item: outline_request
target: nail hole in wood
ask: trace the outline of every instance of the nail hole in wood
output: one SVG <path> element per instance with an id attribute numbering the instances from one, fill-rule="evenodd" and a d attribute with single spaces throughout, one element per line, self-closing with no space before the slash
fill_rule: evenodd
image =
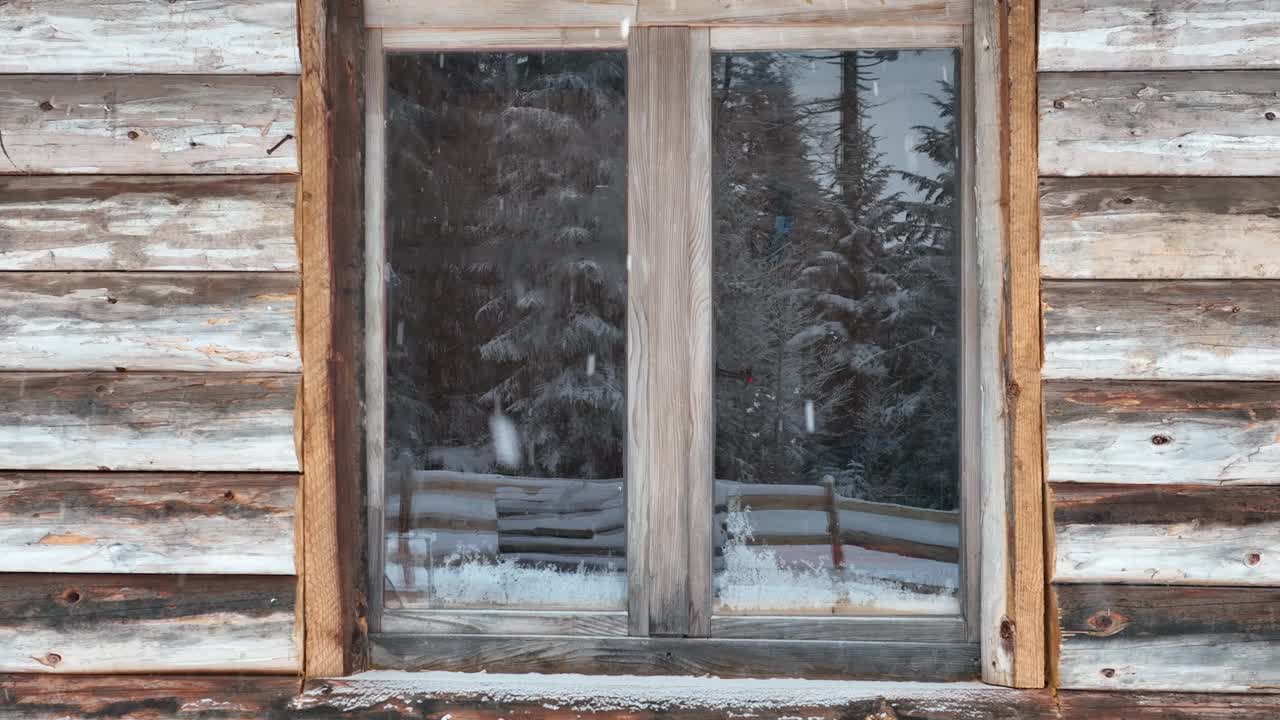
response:
<path id="1" fill-rule="evenodd" d="M 63 599 L 70 604 L 74 604 L 80 602 L 81 596 L 79 592 L 73 589 L 69 589 L 64 592 Z"/>
<path id="2" fill-rule="evenodd" d="M 1259 564 L 1261 560 L 1260 553 L 1256 552 L 1251 552 L 1246 555 L 1245 561 L 1247 565 L 1251 566 L 1255 566 Z"/>
<path id="3" fill-rule="evenodd" d="M 1061 100 L 1053 100 L 1053 107 L 1056 109 L 1065 109 L 1065 102 Z"/>
<path id="4" fill-rule="evenodd" d="M 1272 111 L 1267 111 L 1264 116 L 1268 121 L 1274 121 L 1277 117 L 1276 113 Z"/>
<path id="5" fill-rule="evenodd" d="M 41 102 L 39 106 L 42 111 L 50 111 L 53 109 L 53 105 L 47 100 Z"/>
<path id="6" fill-rule="evenodd" d="M 135 140 L 140 137 L 138 132 L 134 131 L 129 131 L 127 135 L 130 140 Z"/>
<path id="7" fill-rule="evenodd" d="M 228 490 L 223 494 L 224 499 L 229 500 L 233 500 L 235 497 L 234 491 Z"/>
<path id="8" fill-rule="evenodd" d="M 1125 205 L 1129 205 L 1133 204 L 1134 200 L 1129 197 L 1125 197 L 1120 199 L 1120 203 Z"/>
<path id="9" fill-rule="evenodd" d="M 111 296 L 107 296 L 106 301 L 110 304 L 115 304 L 119 301 L 118 300 L 117 298 Z"/>
<path id="10" fill-rule="evenodd" d="M 1166 445 L 1172 442 L 1172 439 L 1169 435 L 1157 434 L 1151 438 L 1151 444 L 1159 446 Z"/>

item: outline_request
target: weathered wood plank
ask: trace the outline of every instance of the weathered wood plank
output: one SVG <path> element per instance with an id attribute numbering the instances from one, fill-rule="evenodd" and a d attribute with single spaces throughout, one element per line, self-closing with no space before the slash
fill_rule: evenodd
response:
<path id="1" fill-rule="evenodd" d="M 299 377 L 287 374 L 18 373 L 0 373 L 0 468 L 16 470 L 109 470 L 296 471 L 298 466 L 293 443 L 294 403 Z"/>
<path id="2" fill-rule="evenodd" d="M 1061 688 L 1122 690 L 1127 689 L 1221 692 L 1276 692 L 1280 684 L 1280 589 L 1068 584 L 1055 586 L 1062 637 L 1059 670 Z"/>
<path id="3" fill-rule="evenodd" d="M 1054 693 L 1056 701 L 1056 717 L 1068 720 L 1268 720 L 1280 716 L 1280 696 L 1207 693 L 1099 692 L 1092 691 L 1059 691 Z"/>
<path id="4" fill-rule="evenodd" d="M 294 520 L 297 475 L 240 474 L 94 473 L 0 473 L 0 572 L 278 574 L 294 574 Z"/>
<path id="5" fill-rule="evenodd" d="M 4 143 L 0 174 L 41 173 L 63 174 L 106 173 L 242 174 L 294 172 L 297 168 L 293 102 L 297 91 L 297 79 L 289 76 L 197 76 L 163 75 L 125 76 L 13 75 L 0 78 L 0 135 Z"/>
<path id="6" fill-rule="evenodd" d="M 533 27 L 461 28 L 416 27 L 377 29 L 370 32 L 381 32 L 383 45 L 390 51 L 424 51 L 447 50 L 477 51 L 482 50 L 626 49 L 627 39 L 620 23 L 612 27 L 575 27 L 545 28 Z"/>
<path id="7" fill-rule="evenodd" d="M 164 676 L 11 674 L 0 676 L 0 716 L 25 720 L 65 720 L 69 718 L 97 718 L 101 720 L 140 720 L 145 717 L 185 718 L 198 719 L 212 716 L 224 720 L 260 720 L 264 718 L 285 718 L 284 710 L 302 687 L 299 678 L 283 676 L 214 675 Z"/>
<path id="8" fill-rule="evenodd" d="M 1041 3 L 1039 45 L 1039 66 L 1042 71 L 1273 68 L 1280 67 L 1280 6 L 1272 0 L 1162 0 L 1156 4 L 1148 0 L 1053 0 Z"/>
<path id="9" fill-rule="evenodd" d="M 282 273 L 24 273 L 9 273 L 0 287 L 0 333 L 7 337 L 0 345 L 0 370 L 93 370 L 236 371 L 299 371 L 301 366 L 296 335 L 297 275 Z"/>
<path id="10" fill-rule="evenodd" d="M 835 49 L 942 48 L 960 47 L 963 43 L 965 26 L 953 24 L 885 26 L 870 25 L 860 26 L 833 25 L 810 26 L 720 26 L 711 28 L 711 46 L 713 51 L 749 51 L 815 49 Z"/>
<path id="11" fill-rule="evenodd" d="M 294 672 L 299 667 L 294 628 L 294 578 L 274 576 L 54 575 L 10 574 L 0 586 L 0 672 L 119 673 L 190 671 L 219 672 Z"/>
<path id="12" fill-rule="evenodd" d="M 6 52 L 0 57 L 0 73 L 192 73 L 295 74 L 299 72 L 295 0 L 189 0 L 178 6 L 152 0 L 42 0 L 0 4 L 0 36 L 4 36 Z"/>
<path id="13" fill-rule="evenodd" d="M 960 617 L 893 617 L 887 618 L 847 616 L 809 617 L 783 616 L 713 616 L 711 622 L 711 637 L 727 639 L 734 638 L 757 640 L 796 640 L 961 643 L 966 642 L 966 622 Z"/>
<path id="14" fill-rule="evenodd" d="M 1111 281 L 1052 281 L 1044 283 L 1044 377 L 1060 379 L 1099 378 L 1181 380 L 1280 380 L 1280 282 L 1239 280 L 1218 282 L 1206 281 L 1131 282 Z"/>
<path id="15" fill-rule="evenodd" d="M 1232 72 L 1118 73 L 1045 73 L 1040 76 L 1040 122 L 1039 165 L 1042 176 L 1204 175 L 1213 176 L 1271 176 L 1280 174 L 1280 123 L 1272 119 L 1280 116 L 1275 94 L 1276 74 L 1265 71 Z"/>
<path id="16" fill-rule="evenodd" d="M 113 271 L 296 271 L 298 266 L 294 227 L 295 179 L 287 176 L 217 176 L 13 177 L 0 177 L 0 270 Z"/>
<path id="17" fill-rule="evenodd" d="M 365 24 L 370 27 L 494 28 L 509 27 L 619 27 L 632 22 L 636 14 L 636 0 L 487 0 L 483 3 L 472 0 L 433 0 L 429 3 L 416 0 L 365 0 Z"/>
<path id="18" fill-rule="evenodd" d="M 1280 585 L 1280 512 L 1280 494 L 1275 487 L 1162 485 L 1152 486 L 1063 483 L 1052 485 L 1056 543 L 1056 582 L 1109 582 L 1162 584 L 1214 584 Z"/>
<path id="19" fill-rule="evenodd" d="M 723 25 L 727 24 L 762 25 L 937 23 L 969 23 L 973 17 L 973 0 L 898 0 L 888 3 L 877 0 L 678 0 L 638 0 L 636 25 Z"/>
<path id="20" fill-rule="evenodd" d="M 719 677 L 777 676 L 812 679 L 843 678 L 953 681 L 978 677 L 978 647 L 973 644 L 852 642 L 829 642 L 779 643 L 774 641 L 654 638 L 560 638 L 541 636 L 511 636 L 372 634 L 374 667 L 415 671 L 444 670 L 459 672 L 482 672 L 671 675 L 711 675 Z"/>
<path id="21" fill-rule="evenodd" d="M 1051 382 L 1045 385 L 1046 411 L 1047 479 L 1054 482 L 1089 482 L 1139 484 L 1280 484 L 1280 446 L 1274 440 L 1280 433 L 1280 383 Z"/>
<path id="22" fill-rule="evenodd" d="M 627 634 L 627 620 L 625 612 L 549 611 L 428 610 L 388 609 L 383 610 L 381 631 L 391 633 L 497 635 L 615 636 L 624 638 Z"/>
<path id="23" fill-rule="evenodd" d="M 1048 178 L 1041 181 L 1041 271 L 1046 278 L 1099 279 L 1280 279 L 1280 178 L 1080 178 L 1062 179 Z"/>
<path id="24" fill-rule="evenodd" d="M 712 424 L 711 208 L 710 73 L 709 32 L 704 28 L 639 28 L 631 33 L 628 61 L 629 87 L 636 100 L 629 104 L 628 157 L 628 230 L 630 241 L 627 378 L 628 605 L 633 635 L 706 636 L 710 610 L 714 428 Z"/>

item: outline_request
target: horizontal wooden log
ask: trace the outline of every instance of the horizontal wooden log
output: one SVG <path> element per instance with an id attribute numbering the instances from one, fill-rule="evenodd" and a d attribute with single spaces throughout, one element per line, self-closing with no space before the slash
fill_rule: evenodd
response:
<path id="1" fill-rule="evenodd" d="M 1041 71 L 1280 68 L 1280 7 L 1272 0 L 1165 0 L 1155 4 L 1149 0 L 1054 0 L 1040 4 L 1039 67 Z"/>
<path id="2" fill-rule="evenodd" d="M 1041 270 L 1045 278 L 1103 279 L 1280 279 L 1280 178 L 1048 178 L 1041 181 Z"/>
<path id="3" fill-rule="evenodd" d="M 1055 584 L 1061 634 L 1059 673 L 1060 687 L 1078 689 L 1200 691 L 1207 692 L 1276 692 L 1280 685 L 1280 588 L 1262 588 Z"/>
<path id="4" fill-rule="evenodd" d="M 295 179 L 288 176 L 114 176 L 100 177 L 0 176 L 0 270 L 113 271 L 296 271 L 298 266 L 294 229 Z"/>
<path id="5" fill-rule="evenodd" d="M 1142 484 L 1280 484 L 1280 447 L 1274 440 L 1280 433 L 1280 383 L 1053 382 L 1045 384 L 1047 475 L 1049 481 Z"/>
<path id="6" fill-rule="evenodd" d="M 8 273 L 0 287 L 0 329 L 9 339 L 0 345 L 0 370 L 87 370 L 262 371 L 299 372 L 301 367 L 296 330 L 297 275 L 289 273 L 41 273 Z"/>
<path id="7" fill-rule="evenodd" d="M 1280 114 L 1275 95 L 1276 73 L 1265 71 L 1157 73 L 1139 72 L 1103 73 L 1047 73 L 1040 75 L 1040 118 L 1039 165 L 1042 176 L 1204 175 L 1211 176 L 1272 176 L 1280 174 L 1280 121 L 1272 120 Z"/>
<path id="8" fill-rule="evenodd" d="M 168 3 L 150 0 L 44 0 L 0 4 L 0 37 L 5 37 L 5 53 L 0 58 L 0 73 L 241 73 L 246 74 L 299 73 L 296 4 L 294 0 L 203 0 L 183 3 L 178 11 Z"/>
<path id="9" fill-rule="evenodd" d="M 292 423 L 299 376 L 290 374 L 12 373 L 0 373 L 0 469 L 32 470 L 298 471 Z"/>
<path id="10" fill-rule="evenodd" d="M 0 676 L 0 716 L 25 720 L 65 720 L 69 718 L 96 718 L 100 720 L 140 720 L 144 718 L 165 718 L 199 720 L 214 717 L 224 720 L 261 720 L 265 718 L 285 718 L 289 702 L 301 691 L 302 683 L 298 678 L 284 676 L 214 675 L 163 676 L 12 674 Z"/>
<path id="11" fill-rule="evenodd" d="M 295 672 L 299 667 L 294 628 L 295 578 L 274 576 L 52 575 L 9 574 L 0 585 L 0 671 L 45 673 L 234 672 Z"/>
<path id="12" fill-rule="evenodd" d="M 973 13 L 971 0 L 898 0 L 888 3 L 877 0 L 678 0 L 638 0 L 636 23 L 640 25 L 762 25 L 930 23 L 972 23 Z"/>
<path id="13" fill-rule="evenodd" d="M 735 616 L 713 615 L 711 622 L 711 636 L 717 638 L 736 638 L 758 640 L 816 640 L 953 643 L 966 641 L 967 632 L 965 620 L 958 617 L 899 616 L 895 617 L 845 616 L 804 617 L 800 616 Z"/>
<path id="14" fill-rule="evenodd" d="M 1056 709 L 1055 717 L 1067 720 L 1267 720 L 1280 716 L 1280 696 L 1203 693 L 1118 692 L 1073 691 L 1055 691 Z"/>
<path id="15" fill-rule="evenodd" d="M 1118 281 L 1049 281 L 1042 284 L 1044 336 L 1043 378 L 1051 379 L 1077 379 L 1090 378 L 1184 380 L 1280 380 L 1280 282 L 1239 280 L 1213 281 L 1122 282 Z"/>
<path id="16" fill-rule="evenodd" d="M 1108 582 L 1157 584 L 1248 585 L 1280 585 L 1280 492 L 1275 487 L 1255 486 L 1212 487 L 1181 485 L 1146 486 L 1066 483 L 1052 485 L 1056 565 L 1054 579 L 1059 582 Z"/>
<path id="17" fill-rule="evenodd" d="M 430 610 L 389 609 L 383 610 L 380 631 L 392 633 L 510 635 L 607 636 L 627 636 L 626 612 L 547 611 Z"/>
<path id="18" fill-rule="evenodd" d="M 277 574 L 294 574 L 294 521 L 297 475 L 279 474 L 51 473 L 0 473 L 0 572 Z"/>
<path id="19" fill-rule="evenodd" d="M 205 76 L 149 75 L 127 76 L 14 75 L 0 77 L 0 136 L 4 143 L 0 174 L 73 174 L 96 173 L 149 174 L 223 174 L 288 173 L 297 171 L 294 114 L 297 79 L 291 76 Z"/>
<path id="20" fill-rule="evenodd" d="M 789 677 L 813 679 L 842 678 L 954 681 L 978 677 L 978 647 L 971 644 L 823 642 L 787 643 L 747 640 L 628 638 L 561 638 L 541 636 L 510 636 L 375 634 L 371 636 L 373 665 L 378 668 L 424 671 L 613 674 L 664 675 L 712 675 L 718 677 Z"/>

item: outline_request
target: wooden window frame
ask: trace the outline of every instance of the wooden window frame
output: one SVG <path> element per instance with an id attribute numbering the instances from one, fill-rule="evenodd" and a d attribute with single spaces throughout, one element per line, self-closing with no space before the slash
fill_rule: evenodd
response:
<path id="1" fill-rule="evenodd" d="M 966 434 L 963 567 L 981 581 L 962 583 L 966 621 L 934 618 L 711 618 L 709 552 L 705 570 L 688 561 L 694 545 L 710 548 L 710 457 L 713 439 L 709 421 L 659 440 L 636 440 L 637 409 L 647 397 L 629 366 L 628 454 L 639 444 L 656 463 L 694 456 L 705 469 L 706 518 L 678 524 L 688 552 L 681 558 L 686 574 L 666 573 L 667 583 L 629 583 L 628 612 L 418 611 L 391 618 L 381 614 L 380 582 L 367 583 L 374 664 L 409 669 L 448 669 L 711 672 L 723 675 L 791 674 L 926 679 L 932 663 L 938 679 L 978 675 L 978 666 L 965 673 L 962 652 L 981 647 L 981 677 L 990 683 L 1022 687 L 1043 687 L 1045 660 L 1043 496 L 1039 393 L 1038 266 L 1027 267 L 1038 254 L 1033 219 L 1025 217 L 1027 186 L 1022 171 L 1029 155 L 1034 199 L 1034 143 L 1026 148 L 1028 114 L 1013 76 L 1025 72 L 1026 43 L 1034 50 L 1034 13 L 1019 1 L 1008 8 L 981 2 L 960 21 L 889 25 L 848 16 L 878 12 L 879 4 L 815 3 L 833 16 L 802 27 L 779 27 L 722 7 L 719 16 L 672 28 L 644 23 L 646 0 L 639 0 L 626 45 L 634 50 L 644 36 L 670 49 L 682 34 L 690 54 L 654 55 L 667 66 L 693 60 L 702 50 L 840 47 L 955 47 L 957 36 L 965 48 L 967 143 L 971 143 L 973 193 L 964 199 L 972 217 L 966 277 L 978 279 L 963 290 L 975 324 L 961 377 L 975 379 L 981 394 L 966 393 L 961 411 L 987 432 Z M 510 16 L 484 13 L 485 2 L 435 2 L 421 26 L 370 27 L 364 57 L 325 63 L 331 76 L 356 73 L 368 107 L 364 138 L 368 169 L 383 166 L 381 113 L 384 53 L 388 50 L 621 48 L 628 28 L 602 24 L 566 28 L 528 24 L 513 29 Z M 690 323 L 702 323 L 708 336 L 710 277 L 710 190 L 687 184 L 708 201 L 682 215 L 687 223 L 706 212 L 705 228 L 693 231 L 706 256 L 668 298 L 688 305 Z M 331 489 L 359 483 L 336 474 L 311 481 L 313 467 L 337 462 L 307 454 L 307 438 L 319 435 L 305 419 L 309 411 L 333 419 L 335 398 L 308 400 L 304 389 L 304 494 L 304 523 L 336 503 Z M 364 173 L 365 224 L 366 308 L 378 313 L 382 224 L 381 172 Z M 382 548 L 381 423 L 376 419 L 365 428 L 369 555 L 372 562 Z M 708 381 L 689 385 L 681 402 L 711 411 L 710 354 L 696 350 L 674 360 Z M 307 598 L 303 614 L 308 659 L 348 640 L 314 621 L 319 604 Z M 634 498 L 646 481 L 629 477 L 628 566 L 648 569 L 635 559 L 635 541 L 661 504 L 640 518 Z M 307 234 L 304 225 L 304 385 L 318 362 L 306 349 L 313 325 L 307 313 Z M 367 324 L 366 367 L 380 367 L 386 327 Z M 632 111 L 628 186 L 634 186 L 643 134 Z M 347 587 L 349 582 L 332 572 L 312 580 L 314 565 L 304 572 L 303 588 Z M 696 81 L 672 92 L 692 106 L 710 98 L 709 85 Z M 675 473 L 657 474 L 682 494 L 691 490 L 689 463 Z M 629 242 L 635 255 L 638 211 L 645 205 L 629 194 Z M 307 674 L 341 674 L 353 664 L 307 663 Z M 394 0 L 369 0 L 365 21 L 376 19 Z M 709 121 L 701 126 L 666 127 L 661 133 L 709 134 Z M 366 373 L 366 400 L 373 407 L 380 372 Z M 303 559 L 315 554 L 315 529 L 303 529 Z M 304 119 L 308 102 L 307 25 L 304 16 Z M 331 497 L 311 507 L 312 485 L 329 486 Z M 332 155 L 341 144 L 331 126 L 322 141 Z M 629 307 L 629 356 L 640 329 Z M 329 169 L 327 200 L 335 203 L 337 181 Z M 1035 292 L 1035 323 L 1028 322 L 1025 301 Z M 325 447 L 345 446 L 331 425 Z M 302 216 L 307 216 L 307 167 L 304 160 Z M 1034 90 L 1031 86 L 1030 136 L 1034 138 Z M 325 381 L 349 390 L 341 377 Z"/>

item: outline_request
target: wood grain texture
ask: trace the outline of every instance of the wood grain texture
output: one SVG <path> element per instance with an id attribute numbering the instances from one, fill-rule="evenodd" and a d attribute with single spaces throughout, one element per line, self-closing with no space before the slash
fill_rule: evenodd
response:
<path id="1" fill-rule="evenodd" d="M 1055 717 L 1067 720 L 1216 720 L 1264 720 L 1280 716 L 1280 697 L 1273 695 L 1261 695 L 1190 693 L 1068 691 L 1055 692 L 1056 705 Z"/>
<path id="2" fill-rule="evenodd" d="M 370 27 L 411 26 L 442 28 L 556 27 L 618 27 L 635 19 L 636 0 L 486 0 L 480 3 L 473 0 L 433 0 L 428 3 L 415 0 L 365 0 L 365 24 Z"/>
<path id="3" fill-rule="evenodd" d="M 0 177 L 0 270 L 76 271 L 295 271 L 298 267 L 294 227 L 295 179 L 287 176 L 220 176 L 8 177 Z"/>
<path id="4" fill-rule="evenodd" d="M 1051 379 L 1280 380 L 1280 284 L 1265 280 L 1140 282 L 1102 281 L 1046 281 L 1043 288 L 1045 348 L 1043 376 Z"/>
<path id="5" fill-rule="evenodd" d="M 139 720 L 158 717 L 194 720 L 214 716 L 222 720 L 260 720 L 267 717 L 282 718 L 290 700 L 300 692 L 302 683 L 298 678 L 284 676 L 218 675 L 169 676 L 9 674 L 0 676 L 0 717 L 28 720 L 64 720 L 68 718 L 97 718 L 101 720 Z"/>
<path id="6" fill-rule="evenodd" d="M 1280 483 L 1280 448 L 1274 439 L 1280 435 L 1280 383 L 1054 382 L 1046 384 L 1048 480 L 1055 482 L 1090 482 L 1134 484 L 1177 483 L 1211 485 Z"/>
<path id="7" fill-rule="evenodd" d="M 63 673 L 214 672 L 296 672 L 299 668 L 299 655 L 294 636 L 294 578 L 276 576 L 59 575 L 10 574 L 0 588 L 0 670 L 7 672 Z"/>
<path id="8" fill-rule="evenodd" d="M 296 171 L 293 101 L 298 87 L 295 77 L 146 75 L 130 76 L 11 75 L 0 78 L 0 137 L 4 142 L 0 174 L 168 173 L 179 174 L 217 174 L 284 173 Z"/>
<path id="9" fill-rule="evenodd" d="M 1280 7 L 1272 0 L 1164 0 L 1156 4 L 1146 0 L 1054 0 L 1041 4 L 1039 46 L 1039 68 L 1044 71 L 1280 68 Z"/>
<path id="10" fill-rule="evenodd" d="M 453 50 L 469 51 L 492 50 L 604 49 L 626 49 L 628 42 L 620 23 L 612 27 L 563 27 L 559 28 L 513 27 L 470 29 L 418 27 L 375 29 L 370 32 L 380 32 L 384 46 L 391 51 L 420 51 Z"/>
<path id="11" fill-rule="evenodd" d="M 842 678 L 950 681 L 972 679 L 978 675 L 978 649 L 971 644 L 913 643 L 843 643 L 829 642 L 781 643 L 770 641 L 656 638 L 562 638 L 539 636 L 508 636 L 377 634 L 371 636 L 374 667 L 415 671 L 440 670 L 467 672 L 711 675 L 719 677 L 794 677 L 810 679 Z"/>
<path id="12" fill-rule="evenodd" d="M 1045 178 L 1041 183 L 1041 271 L 1045 278 L 1084 279 L 1280 279 L 1280 178 Z"/>
<path id="13" fill-rule="evenodd" d="M 369 628 L 375 631 L 381 630 L 385 580 L 387 468 L 386 464 L 387 286 L 386 200 L 386 49 L 383 29 L 372 29 L 366 32 L 364 87 L 365 96 L 364 149 L 365 282 L 364 287 L 364 366 L 366 510 L 365 521 L 369 580 L 367 584 Z"/>
<path id="14" fill-rule="evenodd" d="M 283 273 L 100 273 L 27 272 L 6 274 L 0 289 L 0 333 L 9 338 L 0 345 L 0 370 L 59 370 L 271 371 L 292 372 L 301 369 L 295 325 L 297 276 Z"/>
<path id="15" fill-rule="evenodd" d="M 629 235 L 627 401 L 628 592 L 632 635 L 700 636 L 709 633 L 713 451 L 712 396 L 710 78 L 709 34 L 705 29 L 655 28 L 632 31 L 628 65 L 630 92 L 628 146 L 628 225 Z"/>
<path id="16" fill-rule="evenodd" d="M 1005 389 L 1010 458 L 1010 487 L 1006 512 L 1010 513 L 1008 542 L 1010 595 L 1005 620 L 998 626 L 1001 639 L 1012 635 L 1013 666 L 1010 686 L 1022 688 L 1045 687 L 1046 651 L 1045 592 L 1044 442 L 1041 364 L 1043 354 L 1039 239 L 1038 176 L 1035 150 L 1038 124 L 1036 110 L 1036 0 L 1010 0 L 1005 4 L 1008 42 L 1006 54 L 1008 133 L 1006 222 L 1009 258 L 1007 267 L 1008 315 L 1007 375 Z"/>
<path id="17" fill-rule="evenodd" d="M 22 470 L 297 471 L 298 465 L 292 444 L 293 408 L 299 377 L 289 374 L 23 373 L 0 373 L 0 469 Z"/>
<path id="18" fill-rule="evenodd" d="M 1242 585 L 1280 585 L 1280 492 L 1275 487 L 1162 485 L 1150 486 L 1063 483 L 1052 486 L 1056 537 L 1056 582 L 1108 582 L 1162 584 Z"/>
<path id="19" fill-rule="evenodd" d="M 302 62 L 300 117 L 301 170 L 299 214 L 299 241 L 302 264 L 302 327 L 303 391 L 301 396 L 302 516 L 304 667 L 307 675 L 340 675 L 363 667 L 363 621 L 361 516 L 364 484 L 361 442 L 361 389 L 363 267 L 363 174 L 364 12 L 361 0 L 326 0 L 300 4 L 300 39 Z"/>
<path id="20" fill-rule="evenodd" d="M 534 635 L 623 637 L 627 636 L 627 618 L 624 612 L 544 611 L 430 610 L 385 609 L 382 615 L 381 631 L 391 633 L 493 635 Z"/>
<path id="21" fill-rule="evenodd" d="M 961 47 L 966 27 L 959 25 L 924 25 L 914 24 L 898 26 L 842 26 L 836 25 L 798 26 L 720 26 L 711 28 L 711 46 L 714 51 L 753 51 L 811 49 L 837 49 L 942 48 Z"/>
<path id="22" fill-rule="evenodd" d="M 1039 165 L 1042 176 L 1137 176 L 1148 175 L 1271 176 L 1280 173 L 1280 120 L 1280 107 L 1275 96 L 1276 75 L 1266 71 L 1239 71 L 1231 72 L 1197 72 L 1045 73 L 1040 76 L 1040 124 Z"/>
<path id="23" fill-rule="evenodd" d="M 294 516 L 297 476 L 280 474 L 48 473 L 0 473 L 0 572 L 124 573 L 294 574 Z"/>
<path id="24" fill-rule="evenodd" d="M 187 73 L 296 74 L 299 70 L 296 36 L 296 2 L 292 0 L 200 0 L 183 2 L 181 6 L 150 0 L 41 0 L 37 2 L 11 2 L 0 5 L 0 36 L 5 37 L 6 52 L 0 59 L 0 73 Z"/>
<path id="25" fill-rule="evenodd" d="M 973 19 L 973 0 L 899 0 L 891 3 L 869 0 L 638 0 L 636 25 L 790 25 L 821 24 L 968 23 Z"/>
<path id="26" fill-rule="evenodd" d="M 733 639 L 808 641 L 871 641 L 894 642 L 961 643 L 968 642 L 966 623 L 962 618 L 931 617 L 895 617 L 889 618 L 845 616 L 813 617 L 779 616 L 713 616 L 711 622 L 711 635 L 716 638 Z"/>
<path id="27" fill-rule="evenodd" d="M 1280 689 L 1280 616 L 1275 611 L 1280 602 L 1280 589 L 1158 586 L 1148 585 L 1093 585 L 1055 584 L 1062 638 L 1059 673 L 1062 688 L 1123 690 L 1127 689 L 1217 692 L 1275 692 Z"/>

